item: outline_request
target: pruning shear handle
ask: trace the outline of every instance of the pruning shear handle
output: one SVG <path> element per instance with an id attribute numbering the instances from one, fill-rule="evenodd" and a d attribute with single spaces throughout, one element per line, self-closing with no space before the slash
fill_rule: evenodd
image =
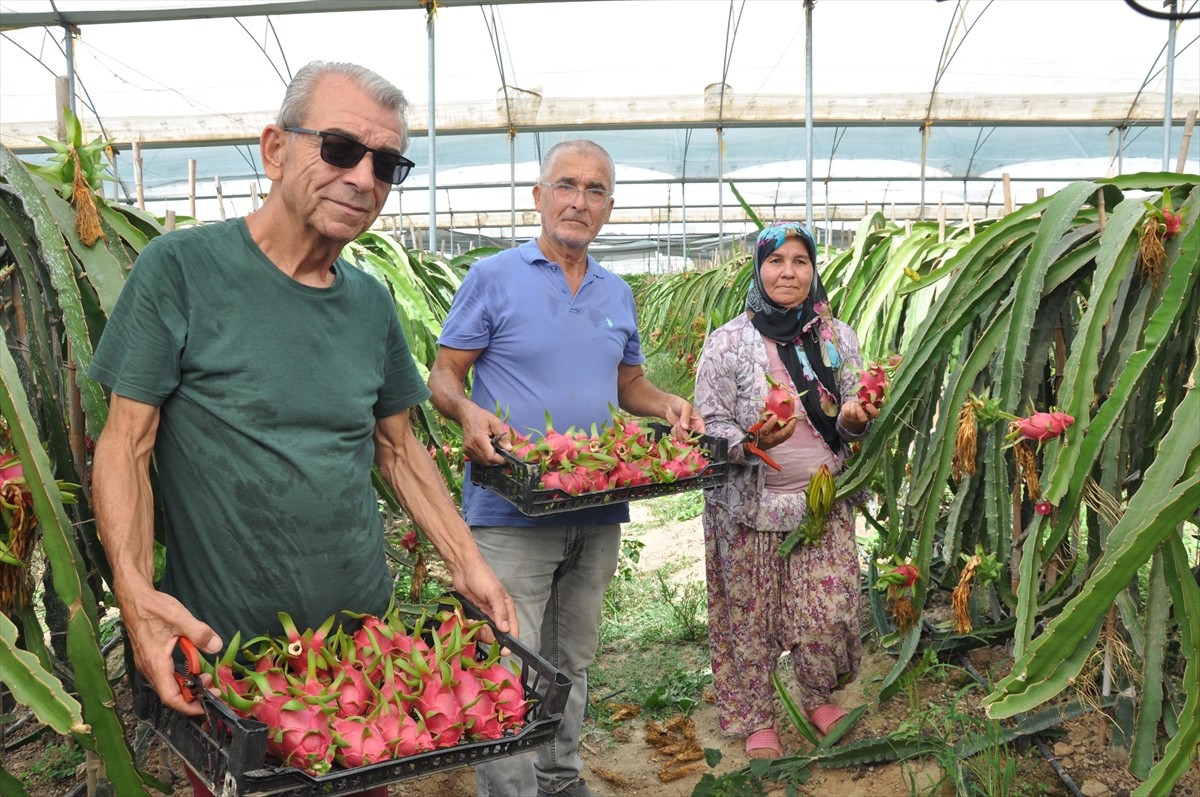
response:
<path id="1" fill-rule="evenodd" d="M 186 637 L 180 636 L 177 641 L 185 661 L 181 672 L 178 666 L 174 673 L 174 677 L 186 702 L 194 702 L 203 691 L 203 687 L 200 678 L 200 661 L 198 651 L 192 642 Z"/>
<path id="2" fill-rule="evenodd" d="M 761 461 L 778 472 L 782 470 L 781 466 L 768 455 L 756 444 L 757 436 L 763 425 L 763 421 L 759 421 L 750 426 L 747 432 L 736 444 L 743 445 L 746 451 L 760 458 Z"/>

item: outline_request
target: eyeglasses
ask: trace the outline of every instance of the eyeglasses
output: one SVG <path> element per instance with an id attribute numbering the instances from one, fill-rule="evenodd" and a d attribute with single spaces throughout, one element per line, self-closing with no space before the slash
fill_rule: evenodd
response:
<path id="1" fill-rule="evenodd" d="M 580 188 L 570 183 L 558 182 L 556 183 L 540 183 L 538 184 L 551 189 L 552 197 L 558 202 L 566 204 L 573 203 L 577 195 L 582 192 L 587 206 L 593 208 L 599 208 L 605 205 L 611 197 L 611 193 L 599 188 Z"/>
<path id="2" fill-rule="evenodd" d="M 285 127 L 286 132 L 319 136 L 321 138 L 320 157 L 325 163 L 341 169 L 353 169 L 368 152 L 373 155 L 373 172 L 376 179 L 395 185 L 402 183 L 416 164 L 395 151 L 371 148 L 352 138 L 340 134 L 299 127 Z"/>

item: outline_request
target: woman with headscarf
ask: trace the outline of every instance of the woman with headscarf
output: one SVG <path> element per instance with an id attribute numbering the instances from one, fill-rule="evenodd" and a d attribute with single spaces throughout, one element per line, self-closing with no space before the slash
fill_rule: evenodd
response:
<path id="1" fill-rule="evenodd" d="M 797 222 L 783 222 L 764 228 L 757 240 L 745 312 L 709 334 L 697 366 L 695 408 L 703 415 L 708 434 L 728 439 L 729 481 L 706 493 L 704 519 L 712 668 L 720 726 L 725 732 L 746 737 L 746 755 L 757 759 L 783 755 L 775 722 L 775 694 L 770 677 L 782 652 L 789 652 L 799 691 L 797 702 L 824 735 L 846 714 L 830 697 L 837 685 L 857 675 L 861 651 L 858 610 L 859 574 L 853 506 L 845 500 L 835 502 L 816 540 L 795 546 L 785 558 L 778 555 L 782 541 L 806 519 L 806 487 L 822 464 L 835 476 L 843 467 L 850 442 L 862 437 L 879 410 L 854 398 L 862 364 L 856 333 L 833 316 L 815 267 L 815 241 Z M 769 388 L 768 376 L 799 393 L 794 417 L 785 421 L 763 409 Z"/>

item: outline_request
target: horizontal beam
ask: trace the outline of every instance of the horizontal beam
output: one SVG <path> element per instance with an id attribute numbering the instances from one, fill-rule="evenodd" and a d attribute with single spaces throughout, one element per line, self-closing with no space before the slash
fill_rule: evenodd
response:
<path id="1" fill-rule="evenodd" d="M 439 103 L 436 122 L 438 135 L 491 134 L 580 130 L 784 127 L 804 126 L 804 95 L 757 95 L 745 98 L 727 95 L 724 111 L 703 96 L 527 99 L 508 105 L 498 96 L 494 108 L 481 107 L 478 101 Z M 939 95 L 933 114 L 933 126 L 959 127 L 1079 125 L 1112 128 L 1131 124 L 1162 123 L 1164 95 L 1123 93 L 1087 95 Z M 274 121 L 275 110 L 171 117 L 159 116 L 104 118 L 105 130 L 115 143 L 138 141 L 147 146 L 160 145 L 246 144 L 256 141 L 262 128 Z M 813 97 L 814 126 L 822 127 L 920 127 L 924 122 L 928 97 L 922 94 L 894 94 L 890 95 Z M 45 121 L 0 123 L 0 143 L 16 151 L 45 151 L 37 136 L 52 136 L 55 126 L 50 114 Z M 408 114 L 411 135 L 420 137 L 428 134 L 428 107 L 413 105 Z M 1177 103 L 1179 124 L 1183 123 L 1188 109 Z"/>
<path id="2" fill-rule="evenodd" d="M 75 28 L 101 24 L 116 24 L 298 14 L 341 12 L 417 9 L 426 8 L 428 4 L 422 0 L 401 0 L 388 4 L 381 4 L 380 0 L 291 0 L 286 2 L 252 3 L 223 6 L 202 5 L 171 8 L 139 8 L 34 12 L 12 12 L 0 11 L 0 30 L 6 30 L 51 26 Z M 462 6 L 501 5 L 541 2 L 546 0 L 436 0 L 439 7 Z"/>

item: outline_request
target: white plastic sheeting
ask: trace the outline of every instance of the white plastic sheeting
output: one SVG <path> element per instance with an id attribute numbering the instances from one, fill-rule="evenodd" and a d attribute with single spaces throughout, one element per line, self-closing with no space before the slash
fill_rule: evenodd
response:
<path id="1" fill-rule="evenodd" d="M 435 179 L 437 224 L 503 240 L 531 235 L 536 223 L 529 195 L 542 151 L 564 137 L 587 136 L 610 148 L 618 165 L 617 209 L 610 231 L 662 240 L 741 232 L 746 223 L 730 184 L 764 217 L 804 216 L 806 170 L 804 4 L 800 0 L 670 1 L 439 3 L 434 23 L 437 163 L 428 159 L 429 25 L 422 3 L 410 0 L 387 10 L 260 14 L 242 17 L 83 25 L 74 41 L 77 106 L 93 136 L 103 131 L 128 156 L 128 141 L 143 141 L 143 176 L 148 210 L 186 212 L 188 159 L 198 163 L 197 215 L 217 218 L 212 179 L 220 175 L 226 214 L 249 212 L 254 188 L 265 190 L 253 143 L 276 109 L 287 75 L 312 58 L 361 62 L 394 80 L 410 97 L 415 173 L 390 202 L 382 223 L 420 232 L 429 223 L 429 179 Z M 1006 173 L 1018 205 L 1069 180 L 1176 165 L 1187 114 L 1200 104 L 1200 22 L 1178 23 L 1171 87 L 1164 64 L 1170 22 L 1146 18 L 1117 0 L 958 0 L 819 0 L 813 12 L 814 223 L 858 218 L 866 207 L 911 217 L 940 202 L 976 218 L 999 211 Z M 40 144 L 36 135 L 53 135 L 54 79 L 65 71 L 63 27 L 9 29 L 0 34 L 0 142 L 21 151 Z M 216 15 L 230 3 L 0 0 L 0 27 L 21 23 L 27 13 L 86 14 L 204 6 Z M 119 155 L 120 192 L 132 196 L 132 164 Z M 337 6 L 326 2 L 282 2 L 277 12 Z M 165 142 L 223 142 L 223 146 L 155 148 Z M 1163 116 L 1169 87 L 1173 122 L 1166 142 Z M 1200 171 L 1194 142 L 1184 170 Z"/>

